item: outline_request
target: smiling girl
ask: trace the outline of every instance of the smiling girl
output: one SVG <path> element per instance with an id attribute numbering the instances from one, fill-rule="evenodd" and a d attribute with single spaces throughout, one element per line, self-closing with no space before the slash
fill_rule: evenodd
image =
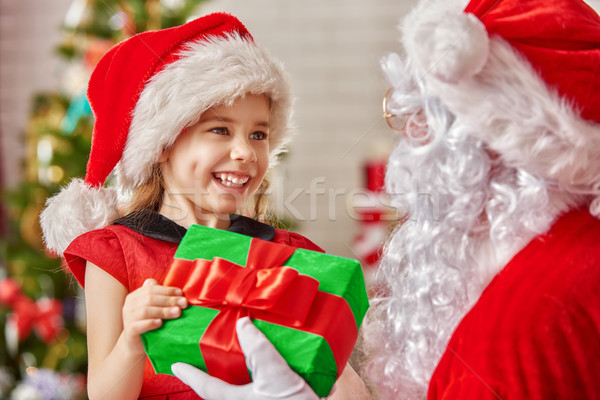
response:
<path id="1" fill-rule="evenodd" d="M 76 179 L 50 200 L 40 218 L 47 247 L 63 256 L 71 272 L 85 289 L 88 341 L 88 393 L 90 399 L 198 399 L 196 393 L 175 377 L 155 373 L 145 354 L 140 335 L 162 325 L 162 320 L 178 318 L 188 303 L 179 288 L 159 286 L 181 239 L 190 225 L 200 224 L 306 249 L 323 251 L 301 235 L 278 229 L 242 214 L 246 209 L 252 218 L 264 214 L 260 193 L 266 186 L 265 175 L 291 135 L 289 84 L 281 65 L 256 44 L 244 26 L 229 14 L 217 13 L 200 18 L 178 27 L 139 34 L 115 46 L 102 58 L 90 79 L 88 97 L 96 118 L 85 180 Z M 337 396 L 344 397 L 344 390 L 359 382 L 351 368 L 347 367 L 340 380 Z M 113 169 L 116 182 L 110 187 L 103 187 Z M 126 213 L 120 213 L 121 204 L 126 204 Z M 310 396 L 309 389 L 301 389 Z"/>

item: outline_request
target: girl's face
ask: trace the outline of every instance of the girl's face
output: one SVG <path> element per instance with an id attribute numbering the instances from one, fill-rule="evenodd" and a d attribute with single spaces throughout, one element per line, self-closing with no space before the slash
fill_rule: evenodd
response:
<path id="1" fill-rule="evenodd" d="M 228 215 L 238 210 L 259 187 L 269 166 L 269 131 L 270 109 L 266 96 L 249 94 L 236 100 L 231 106 L 221 105 L 211 108 L 203 113 L 198 122 L 180 134 L 171 148 L 165 151 L 161 158 L 165 189 L 165 201 L 161 213 L 166 209 L 167 217 L 176 214 L 187 220 L 192 209 L 196 221 L 191 222 L 213 225 L 210 221 L 219 218 L 228 222 Z"/>

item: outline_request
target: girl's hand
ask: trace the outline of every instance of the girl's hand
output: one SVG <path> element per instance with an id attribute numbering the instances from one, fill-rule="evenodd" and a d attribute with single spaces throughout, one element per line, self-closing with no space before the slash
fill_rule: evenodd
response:
<path id="1" fill-rule="evenodd" d="M 123 334 L 125 339 L 132 349 L 136 349 L 142 352 L 144 351 L 140 335 L 145 332 L 161 327 L 163 319 L 173 319 L 178 318 L 181 314 L 181 310 L 187 308 L 187 301 L 181 289 L 174 287 L 169 287 L 160 285 L 153 279 L 147 279 L 141 287 L 128 294 L 125 299 L 122 311 L 123 325 Z"/>

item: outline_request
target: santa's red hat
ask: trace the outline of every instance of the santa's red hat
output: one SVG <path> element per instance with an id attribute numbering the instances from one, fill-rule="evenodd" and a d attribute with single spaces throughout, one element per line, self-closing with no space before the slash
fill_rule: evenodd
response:
<path id="1" fill-rule="evenodd" d="M 152 167 L 165 149 L 172 145 L 180 132 L 197 121 L 203 112 L 215 105 L 232 103 L 237 98 L 249 93 L 267 95 L 271 104 L 271 114 L 269 144 L 272 162 L 283 149 L 291 134 L 291 100 L 288 79 L 280 63 L 270 57 L 268 53 L 254 42 L 252 36 L 238 19 L 226 13 L 215 13 L 169 29 L 140 33 L 116 45 L 101 59 L 90 78 L 88 96 L 95 118 L 91 150 L 87 166 L 85 180 L 75 179 L 55 196 L 49 199 L 41 217 L 41 223 L 47 247 L 61 255 L 73 239 L 85 232 L 106 226 L 118 217 L 117 193 L 128 193 L 150 178 Z M 105 180 L 114 169 L 116 177 L 117 188 L 104 188 Z"/>
<path id="2" fill-rule="evenodd" d="M 467 126 L 509 165 L 526 170 L 565 191 L 598 195 L 600 191 L 600 48 L 600 16 L 582 0 L 473 0 L 469 2 L 452 0 L 422 2 L 404 21 L 403 40 L 406 51 L 427 91 L 440 98 L 461 123 Z"/>

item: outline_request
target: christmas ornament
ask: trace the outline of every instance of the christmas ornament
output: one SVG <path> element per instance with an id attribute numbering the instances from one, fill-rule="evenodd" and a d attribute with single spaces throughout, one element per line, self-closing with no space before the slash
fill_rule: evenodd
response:
<path id="1" fill-rule="evenodd" d="M 74 97 L 69 107 L 63 120 L 61 125 L 63 133 L 67 135 L 72 134 L 81 118 L 90 116 L 92 115 L 92 111 L 86 96 L 84 92 L 79 95 Z"/>
<path id="2" fill-rule="evenodd" d="M 23 294 L 17 282 L 10 278 L 4 278 L 0 283 L 0 303 L 6 304 L 12 308 L 12 313 L 8 316 L 7 326 L 17 333 L 19 341 L 25 340 L 30 334 L 33 329 L 44 343 L 49 344 L 55 339 L 60 330 L 63 326 L 62 311 L 62 305 L 59 300 L 45 298 L 41 299 L 36 302 Z"/>
<path id="3" fill-rule="evenodd" d="M 42 368 L 28 367 L 25 379 L 17 385 L 11 394 L 11 399 L 16 400 L 77 400 L 85 398 L 85 380 L 83 376 L 79 374 L 70 375 L 53 371 L 48 369 Z"/>

